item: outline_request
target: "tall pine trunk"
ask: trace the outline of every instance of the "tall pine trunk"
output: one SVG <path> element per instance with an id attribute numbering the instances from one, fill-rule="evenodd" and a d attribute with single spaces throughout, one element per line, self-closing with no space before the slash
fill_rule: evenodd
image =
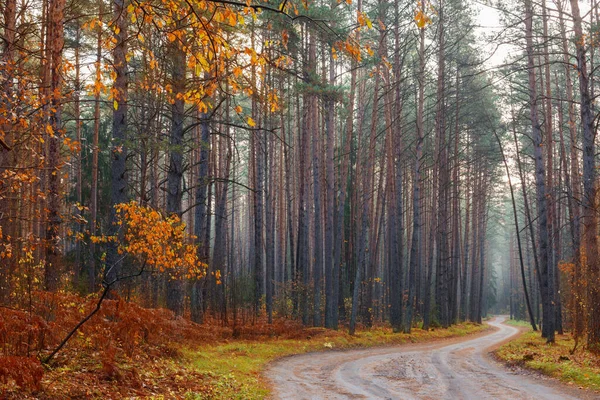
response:
<path id="1" fill-rule="evenodd" d="M 118 228 L 116 224 L 116 211 L 113 206 L 127 201 L 127 190 L 128 182 L 126 169 L 127 149 L 127 122 L 128 100 L 127 93 L 128 87 L 127 64 L 127 21 L 125 0 L 113 0 L 113 19 L 115 26 L 119 28 L 114 34 L 116 44 L 113 53 L 113 63 L 116 76 L 113 86 L 114 97 L 113 102 L 112 135 L 111 162 L 111 205 L 108 232 L 111 236 L 118 235 Z M 115 281 L 121 270 L 122 261 L 117 249 L 117 242 L 110 241 L 108 246 L 107 253 L 107 263 L 105 273 L 105 279 L 109 282 Z"/>
<path id="2" fill-rule="evenodd" d="M 588 322 L 587 326 L 588 334 L 588 346 L 595 351 L 600 352 L 600 263 L 598 251 L 598 224 L 596 212 L 596 182 L 595 147 L 594 140 L 595 136 L 594 121 L 592 110 L 592 99 L 590 95 L 588 70 L 586 56 L 585 41 L 579 7 L 578 0 L 570 0 L 573 18 L 573 26 L 576 38 L 577 62 L 580 96 L 580 109 L 583 138 L 583 219 L 584 227 L 583 240 L 587 264 L 587 292 Z"/>
<path id="3" fill-rule="evenodd" d="M 49 173 L 48 178 L 47 220 L 46 225 L 46 249 L 44 269 L 44 285 L 46 290 L 55 291 L 59 288 L 61 247 L 60 243 L 61 205 L 60 183 L 61 179 L 61 162 L 60 149 L 62 134 L 62 72 L 63 64 L 62 55 L 64 40 L 63 32 L 65 0 L 50 0 L 48 14 L 48 45 L 50 49 L 50 67 L 51 71 L 50 86 L 50 102 L 51 106 L 49 124 L 51 131 L 49 137 L 47 167 Z"/>
<path id="4" fill-rule="evenodd" d="M 552 290 L 553 284 L 552 280 L 550 256 L 547 199 L 545 176 L 545 169 L 542 151 L 542 136 L 541 127 L 538 116 L 536 79 L 534 65 L 533 31 L 532 26 L 533 14 L 530 0 L 526 0 L 525 21 L 527 58 L 529 90 L 529 103 L 534 151 L 536 186 L 536 197 L 538 218 L 540 275 L 543 313 L 542 336 L 550 342 L 554 342 L 555 318 Z"/>

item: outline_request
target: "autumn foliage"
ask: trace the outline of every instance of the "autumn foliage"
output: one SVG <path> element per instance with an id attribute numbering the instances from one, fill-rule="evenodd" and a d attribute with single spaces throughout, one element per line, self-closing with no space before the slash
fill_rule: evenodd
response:
<path id="1" fill-rule="evenodd" d="M 54 370 L 69 366 L 86 369 L 98 378 L 110 381 L 126 381 L 130 384 L 142 385 L 131 380 L 140 379 L 130 368 L 121 369 L 121 365 L 135 365 L 138 360 L 155 360 L 161 357 L 176 357 L 180 355 L 177 345 L 205 342 L 216 334 L 212 328 L 201 327 L 182 318 L 175 318 L 172 312 L 164 309 L 146 309 L 120 298 L 115 300 L 106 300 L 101 309 L 87 324 L 83 325 L 78 334 L 55 359 L 50 374 L 55 374 Z M 53 349 L 72 327 L 96 306 L 97 295 L 85 297 L 66 293 L 33 292 L 31 299 L 31 308 L 25 312 L 0 307 L 0 340 L 2 351 L 0 358 L 0 393 L 8 394 L 37 392 L 42 389 L 44 369 L 37 358 Z"/>
<path id="2" fill-rule="evenodd" d="M 124 255 L 130 255 L 139 262 L 148 266 L 151 272 L 162 273 L 168 270 L 171 278 L 202 278 L 205 274 L 207 265 L 199 261 L 197 255 L 197 246 L 192 244 L 193 236 L 187 234 L 185 225 L 177 215 L 165 216 L 158 211 L 150 207 L 140 205 L 136 202 L 115 205 L 117 216 L 117 223 L 122 229 L 122 242 L 118 236 L 90 237 L 93 242 L 103 242 L 114 241 L 119 242 L 118 253 Z"/>
<path id="3" fill-rule="evenodd" d="M 121 298 L 105 301 L 102 307 L 56 357 L 50 367 L 45 369 L 37 358 L 50 352 L 73 326 L 96 306 L 97 294 L 84 297 L 63 292 L 55 293 L 37 291 L 31 294 L 31 310 L 23 311 L 0 308 L 0 396 L 11 398 L 66 398 L 94 396 L 118 398 L 125 396 L 142 396 L 163 395 L 169 398 L 180 398 L 188 391 L 202 393 L 209 398 L 218 390 L 211 377 L 187 367 L 183 349 L 192 349 L 232 340 L 303 339 L 335 333 L 321 328 L 305 328 L 297 321 L 276 318 L 270 325 L 263 318 L 233 327 L 223 325 L 220 321 L 208 317 L 203 325 L 196 324 L 165 309 L 147 309 Z"/>
<path id="4" fill-rule="evenodd" d="M 73 347 L 79 351 L 102 353 L 102 370 L 104 375 L 113 379 L 123 379 L 124 375 L 118 369 L 115 359 L 120 355 L 131 358 L 143 348 L 145 354 L 169 354 L 169 350 L 163 347 L 170 342 L 174 343 L 192 339 L 196 342 L 206 335 L 209 330 L 200 330 L 198 326 L 180 318 L 175 319 L 171 311 L 146 309 L 122 299 L 105 301 L 96 294 L 83 298 L 75 294 L 64 292 L 53 293 L 34 290 L 30 289 L 28 301 L 22 304 L 22 309 L 0 308 L 0 342 L 2 346 L 2 356 L 0 360 L 0 380 L 7 391 L 13 386 L 20 390 L 36 391 L 41 389 L 41 381 L 44 371 L 39 360 L 61 342 L 75 326 L 98 307 L 98 312 L 77 331 L 77 336 L 67 346 L 64 355 L 59 354 L 54 363 L 59 365 L 72 357 Z M 207 265 L 198 261 L 196 248 L 185 232 L 185 226 L 176 215 L 165 216 L 153 209 L 132 202 L 118 205 L 116 209 L 122 238 L 105 236 L 91 238 L 95 243 L 119 242 L 119 254 L 132 257 L 132 261 L 141 265 L 140 273 L 146 265 L 154 273 L 168 272 L 167 278 L 204 276 Z"/>

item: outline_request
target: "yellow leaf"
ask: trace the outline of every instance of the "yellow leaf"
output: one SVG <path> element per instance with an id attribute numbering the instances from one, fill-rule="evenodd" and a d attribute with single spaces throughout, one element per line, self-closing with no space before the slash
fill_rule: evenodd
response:
<path id="1" fill-rule="evenodd" d="M 114 99 L 113 104 L 114 110 L 118 110 L 118 108 L 119 106 L 117 101 L 115 100 Z"/>
<path id="2" fill-rule="evenodd" d="M 248 117 L 247 120 L 248 125 L 251 127 L 255 127 L 256 125 L 255 121 L 250 117 Z"/>
<path id="3" fill-rule="evenodd" d="M 197 60 L 205 71 L 209 71 L 210 70 L 210 66 L 208 62 L 205 57 L 200 54 L 197 55 Z"/>
<path id="4" fill-rule="evenodd" d="M 372 29 L 372 22 L 369 18 L 365 18 L 366 23 L 369 29 Z"/>
<path id="5" fill-rule="evenodd" d="M 431 19 L 420 10 L 415 13 L 415 15 L 414 19 L 418 27 L 422 29 L 423 28 L 432 21 L 431 20 Z"/>

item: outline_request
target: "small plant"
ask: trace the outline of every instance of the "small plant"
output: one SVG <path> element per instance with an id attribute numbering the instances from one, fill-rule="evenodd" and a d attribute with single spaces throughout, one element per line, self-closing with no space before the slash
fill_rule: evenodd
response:
<path id="1" fill-rule="evenodd" d="M 109 293 L 113 285 L 120 281 L 131 278 L 141 276 L 147 266 L 151 267 L 153 272 L 170 272 L 169 277 L 175 279 L 183 277 L 190 278 L 200 278 L 206 274 L 207 265 L 198 261 L 196 245 L 188 244 L 189 239 L 186 234 L 184 225 L 177 215 L 165 216 L 150 207 L 142 206 L 135 202 L 130 202 L 116 205 L 117 220 L 116 224 L 124 228 L 123 239 L 118 248 L 119 254 L 130 255 L 142 264 L 138 272 L 128 276 L 118 276 L 112 280 L 108 280 L 109 272 L 115 265 L 110 266 L 104 271 L 103 289 L 94 309 L 76 324 L 73 328 L 50 354 L 43 359 L 43 363 L 47 364 L 64 346 L 79 329 L 99 311 L 103 302 Z M 111 236 L 92 237 L 92 241 L 99 242 L 118 241 L 117 237 Z"/>

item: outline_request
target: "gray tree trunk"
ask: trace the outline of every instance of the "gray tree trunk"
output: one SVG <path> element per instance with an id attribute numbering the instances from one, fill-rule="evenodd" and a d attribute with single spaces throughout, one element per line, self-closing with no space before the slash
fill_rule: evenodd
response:
<path id="1" fill-rule="evenodd" d="M 126 169 L 127 149 L 127 135 L 128 87 L 127 64 L 127 21 L 125 0 L 113 0 L 113 18 L 119 28 L 119 33 L 114 35 L 116 43 L 113 53 L 113 61 L 116 77 L 113 87 L 114 91 L 117 95 L 113 108 L 112 129 L 111 168 L 111 208 L 109 216 L 109 225 L 107 231 L 110 236 L 116 235 L 118 231 L 114 206 L 118 204 L 127 202 L 128 198 L 127 190 L 128 182 Z M 113 282 L 120 272 L 122 265 L 121 257 L 117 251 L 118 243 L 110 241 L 107 250 L 105 278 L 108 282 Z"/>
<path id="2" fill-rule="evenodd" d="M 588 346 L 596 351 L 600 351 L 600 263 L 598 251 L 598 224 L 596 212 L 596 186 L 595 145 L 594 140 L 595 136 L 594 121 L 592 110 L 592 100 L 589 87 L 589 77 L 587 67 L 585 42 L 578 2 L 574 0 L 570 0 L 573 18 L 573 25 L 576 37 L 577 59 L 577 66 L 579 79 L 580 99 L 580 109 L 583 138 L 583 219 L 584 225 L 583 240 L 588 264 L 587 289 L 588 320 L 587 333 Z"/>
<path id="3" fill-rule="evenodd" d="M 182 97 L 175 95 L 184 93 L 186 89 L 186 79 L 185 75 L 186 65 L 186 54 L 182 48 L 185 44 L 178 41 L 174 41 L 171 46 L 170 53 L 172 64 L 172 78 L 173 92 L 176 97 L 171 107 L 171 118 L 172 122 L 170 131 L 169 144 L 169 166 L 167 174 L 167 198 L 166 210 L 168 214 L 175 214 L 180 216 L 182 208 L 182 199 L 183 193 L 182 186 L 183 172 L 184 133 L 185 103 Z M 166 290 L 166 302 L 167 308 L 179 316 L 183 315 L 183 283 L 181 279 L 172 277 L 167 279 Z"/>
<path id="4" fill-rule="evenodd" d="M 534 148 L 535 171 L 536 181 L 536 193 L 538 220 L 540 275 L 543 310 L 542 336 L 550 342 L 554 342 L 554 326 L 555 316 L 552 295 L 553 282 L 550 278 L 550 271 L 549 238 L 546 188 L 545 183 L 545 169 L 542 151 L 542 134 L 538 116 L 536 79 L 535 75 L 532 21 L 533 15 L 530 0 L 525 0 L 525 7 L 526 46 L 528 63 L 529 97 L 530 115 Z"/>

